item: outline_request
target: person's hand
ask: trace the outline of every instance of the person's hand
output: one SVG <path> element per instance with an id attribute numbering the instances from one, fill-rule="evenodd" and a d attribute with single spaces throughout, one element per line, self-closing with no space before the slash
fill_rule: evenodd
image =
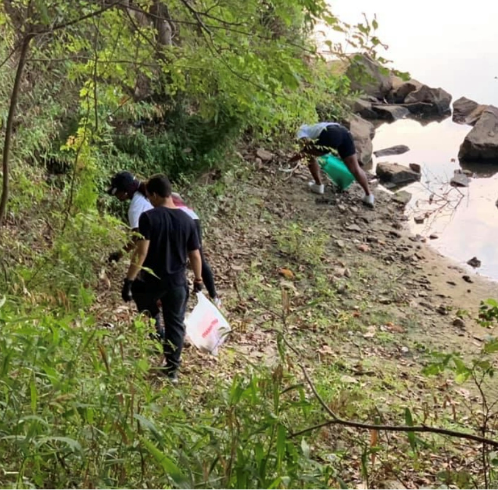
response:
<path id="1" fill-rule="evenodd" d="M 121 294 L 122 298 L 124 302 L 129 302 L 133 299 L 132 292 L 132 287 L 133 281 L 127 278 L 125 278 Z"/>
<path id="2" fill-rule="evenodd" d="M 203 286 L 203 282 L 202 279 L 195 279 L 193 289 L 194 293 L 198 293 L 202 291 Z"/>
<path id="3" fill-rule="evenodd" d="M 122 257 L 122 252 L 118 251 L 120 252 L 114 252 L 109 255 L 108 259 L 108 263 L 118 262 Z"/>

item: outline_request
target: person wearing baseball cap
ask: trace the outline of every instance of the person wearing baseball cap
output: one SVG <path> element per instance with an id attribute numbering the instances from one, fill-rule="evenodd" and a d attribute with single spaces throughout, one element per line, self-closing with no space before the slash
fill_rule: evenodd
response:
<path id="1" fill-rule="evenodd" d="M 112 177 L 107 193 L 122 201 L 132 200 L 128 210 L 128 222 L 135 238 L 137 235 L 140 215 L 153 207 L 146 195 L 146 183 L 138 180 L 129 171 L 120 171 Z M 201 246 L 200 252 L 202 260 L 202 278 L 211 299 L 217 307 L 221 307 L 221 302 L 217 293 L 215 283 L 214 276 L 211 268 L 203 253 L 202 244 L 202 231 L 199 217 L 192 208 L 186 205 L 181 197 L 178 193 L 172 192 L 173 204 L 193 219 L 195 224 Z M 122 258 L 124 252 L 130 252 L 135 246 L 136 239 L 133 239 L 123 251 L 112 253 L 109 257 L 109 262 L 116 262 Z"/>

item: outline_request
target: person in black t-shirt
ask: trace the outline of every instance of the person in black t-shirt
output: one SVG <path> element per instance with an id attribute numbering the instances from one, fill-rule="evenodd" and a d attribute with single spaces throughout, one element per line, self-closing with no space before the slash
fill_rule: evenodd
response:
<path id="1" fill-rule="evenodd" d="M 184 322 L 188 291 L 186 272 L 187 258 L 195 274 L 194 291 L 200 291 L 202 287 L 202 266 L 199 241 L 194 221 L 173 203 L 171 185 L 165 175 L 155 175 L 146 184 L 147 196 L 154 208 L 141 214 L 139 221 L 139 231 L 141 238 L 137 243 L 122 290 L 123 301 L 135 300 L 139 312 L 147 311 L 153 318 L 159 313 L 156 301 L 161 300 L 164 321 L 165 335 L 163 344 L 165 359 L 164 373 L 173 381 L 177 382 L 177 373 L 180 363 L 185 331 Z"/>

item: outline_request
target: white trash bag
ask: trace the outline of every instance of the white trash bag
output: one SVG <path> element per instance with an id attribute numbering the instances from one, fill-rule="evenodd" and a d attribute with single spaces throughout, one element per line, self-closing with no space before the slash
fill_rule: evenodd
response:
<path id="1" fill-rule="evenodd" d="M 186 329 L 186 333 L 191 342 L 200 350 L 214 355 L 218 355 L 218 349 L 224 341 L 227 335 L 231 330 L 230 326 L 225 318 L 215 305 L 201 292 L 197 293 L 198 303 L 190 314 L 185 320 Z"/>

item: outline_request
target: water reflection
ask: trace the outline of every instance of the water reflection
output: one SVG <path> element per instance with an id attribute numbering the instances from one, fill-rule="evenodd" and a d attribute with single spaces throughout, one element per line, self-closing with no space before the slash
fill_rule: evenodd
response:
<path id="1" fill-rule="evenodd" d="M 460 145 L 472 127 L 454 124 L 449 118 L 441 122 L 431 122 L 424 126 L 413 120 L 404 120 L 378 126 L 373 143 L 375 151 L 395 145 L 406 144 L 411 150 L 403 155 L 374 158 L 374 166 L 381 161 L 394 162 L 402 164 L 417 163 L 422 166 L 422 178 L 420 182 L 411 185 L 406 188 L 413 196 L 407 210 L 412 231 L 427 237 L 432 234 L 437 234 L 440 238 L 431 241 L 431 245 L 444 254 L 464 264 L 473 256 L 477 256 L 482 262 L 480 273 L 498 280 L 498 249 L 495 244 L 498 233 L 498 210 L 496 203 L 498 196 L 498 167 L 491 164 L 472 164 L 465 162 L 461 167 L 457 157 Z M 449 184 L 454 171 L 461 168 L 468 169 L 475 173 L 468 188 L 453 188 Z M 418 217 L 418 224 L 413 220 Z"/>

